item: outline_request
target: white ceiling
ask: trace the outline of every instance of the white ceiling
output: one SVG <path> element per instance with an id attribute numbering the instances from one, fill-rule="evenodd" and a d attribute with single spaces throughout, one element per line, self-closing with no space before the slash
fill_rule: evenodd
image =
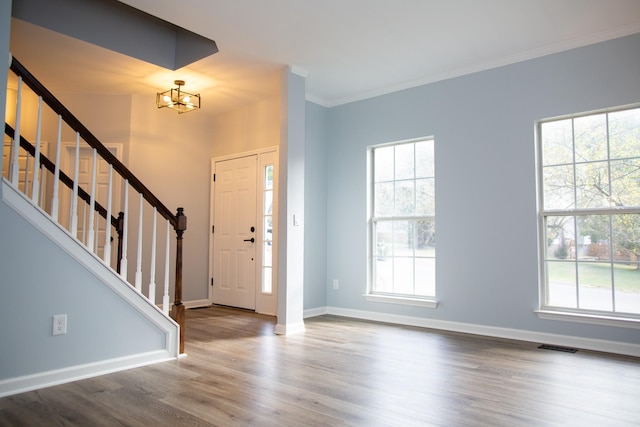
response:
<path id="1" fill-rule="evenodd" d="M 169 88 L 174 79 L 186 79 L 185 90 L 203 93 L 203 111 L 220 112 L 272 94 L 278 69 L 287 64 L 307 75 L 307 98 L 326 106 L 332 106 L 422 84 L 440 80 L 640 32 L 640 0 L 269 0 L 183 0 L 179 2 L 152 0 L 121 0 L 122 2 L 216 41 L 220 52 L 177 71 L 170 71 L 15 20 L 12 25 L 11 52 L 52 90 L 97 93 L 152 93 Z"/>

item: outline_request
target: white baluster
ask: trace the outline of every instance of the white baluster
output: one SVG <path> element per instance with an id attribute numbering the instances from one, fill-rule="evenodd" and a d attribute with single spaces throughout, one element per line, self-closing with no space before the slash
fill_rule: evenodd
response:
<path id="1" fill-rule="evenodd" d="M 95 214 L 95 199 L 96 183 L 97 155 L 97 151 L 94 147 L 93 151 L 92 164 L 91 191 L 90 193 L 89 216 L 89 225 L 87 243 L 87 247 L 95 252 L 94 244 L 95 240 L 95 226 L 94 222 Z"/>
<path id="2" fill-rule="evenodd" d="M 105 241 L 103 259 L 107 265 L 111 265 L 111 228 L 112 194 L 112 175 L 113 169 L 112 165 L 109 165 L 108 191 L 107 198 L 107 206 L 105 232 Z"/>
<path id="3" fill-rule="evenodd" d="M 156 285 L 155 281 L 156 259 L 156 243 L 157 217 L 157 208 L 154 207 L 153 213 L 152 232 L 151 254 L 150 277 L 150 281 L 148 291 L 148 297 L 152 304 L 155 304 L 155 299 Z"/>
<path id="4" fill-rule="evenodd" d="M 58 114 L 58 130 L 56 148 L 55 162 L 54 169 L 53 187 L 52 202 L 52 210 L 51 215 L 54 221 L 58 222 L 59 200 L 59 187 L 60 165 L 61 136 L 62 130 L 62 116 Z"/>
<path id="5" fill-rule="evenodd" d="M 14 137 L 11 153 L 11 161 L 9 167 L 11 182 L 15 188 L 18 188 L 19 178 L 19 159 L 20 137 L 21 112 L 22 80 L 20 76 L 18 79 L 17 95 Z"/>
<path id="6" fill-rule="evenodd" d="M 82 241 L 86 246 L 87 242 L 87 213 L 88 211 L 86 203 L 82 203 L 78 205 L 78 212 L 79 210 L 78 218 L 82 218 L 82 224 L 80 232 L 81 237 L 80 241 Z"/>
<path id="7" fill-rule="evenodd" d="M 12 168 L 13 170 L 13 158 L 14 146 L 15 138 L 11 138 L 9 148 L 8 165 L 7 174 L 7 178 L 11 183 L 11 179 L 13 174 Z M 4 158 L 3 161 L 3 165 L 1 166 L 4 166 Z"/>
<path id="8" fill-rule="evenodd" d="M 128 179 L 125 180 L 124 203 L 124 210 L 123 208 L 124 215 L 123 226 L 122 247 L 121 265 L 120 275 L 126 282 L 127 278 L 127 251 L 128 243 L 128 219 L 129 215 L 128 208 Z"/>
<path id="9" fill-rule="evenodd" d="M 26 155 L 24 177 L 25 177 L 23 193 L 27 196 L 29 195 L 29 176 L 30 166 L 29 168 L 30 162 L 30 155 L 27 153 Z"/>
<path id="10" fill-rule="evenodd" d="M 42 97 L 39 97 L 37 120 L 36 141 L 33 172 L 34 174 L 32 186 L 32 200 L 37 206 L 39 203 L 39 176 L 40 163 L 41 141 L 41 133 L 42 111 Z"/>
<path id="11" fill-rule="evenodd" d="M 98 239 L 99 225 L 100 217 L 97 211 L 93 211 L 92 215 L 94 218 L 94 223 L 96 224 L 93 235 L 93 251 L 97 256 L 98 254 Z"/>
<path id="12" fill-rule="evenodd" d="M 71 231 L 70 229 L 71 235 L 75 238 L 77 238 L 78 216 L 78 190 L 79 168 L 79 152 L 80 136 L 78 132 L 76 132 L 75 158 L 74 165 L 74 176 L 73 183 L 72 200 L 71 219 Z"/>
<path id="13" fill-rule="evenodd" d="M 42 201 L 44 205 L 45 195 L 45 189 L 44 185 L 39 185 L 39 201 Z M 44 178 L 46 173 L 46 169 L 44 165 L 41 165 L 40 170 L 39 180 L 40 182 L 44 181 Z"/>
<path id="14" fill-rule="evenodd" d="M 169 278 L 170 270 L 169 272 L 170 252 L 170 223 L 168 219 L 166 222 L 166 244 L 165 267 L 164 281 L 163 304 L 162 302 L 164 315 L 169 315 Z"/>
<path id="15" fill-rule="evenodd" d="M 137 260 L 135 278 L 135 287 L 138 292 L 142 292 L 142 244 L 143 212 L 143 196 L 141 192 L 139 195 L 139 221 L 138 228 L 137 251 Z"/>

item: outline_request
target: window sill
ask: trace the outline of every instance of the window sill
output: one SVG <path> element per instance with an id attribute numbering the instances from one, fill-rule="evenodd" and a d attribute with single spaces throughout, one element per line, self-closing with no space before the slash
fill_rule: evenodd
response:
<path id="1" fill-rule="evenodd" d="M 367 301 L 389 303 L 405 305 L 426 307 L 431 308 L 436 308 L 438 303 L 434 300 L 430 300 L 418 298 L 405 297 L 397 296 L 381 295 L 371 294 L 365 294 L 364 296 Z"/>
<path id="2" fill-rule="evenodd" d="M 533 310 L 540 319 L 566 321 L 605 326 L 623 327 L 624 328 L 640 329 L 640 319 L 630 318 L 626 318 L 626 319 L 601 315 L 567 312 L 544 309 Z"/>

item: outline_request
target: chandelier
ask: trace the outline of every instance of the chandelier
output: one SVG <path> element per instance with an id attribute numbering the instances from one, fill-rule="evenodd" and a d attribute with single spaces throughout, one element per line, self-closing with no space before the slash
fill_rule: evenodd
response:
<path id="1" fill-rule="evenodd" d="M 181 80 L 175 80 L 174 84 L 178 86 L 177 88 L 172 88 L 164 92 L 157 93 L 156 102 L 158 108 L 170 108 L 176 110 L 180 114 L 196 110 L 200 108 L 200 94 L 191 94 L 181 90 L 181 86 L 185 85 L 185 81 Z"/>

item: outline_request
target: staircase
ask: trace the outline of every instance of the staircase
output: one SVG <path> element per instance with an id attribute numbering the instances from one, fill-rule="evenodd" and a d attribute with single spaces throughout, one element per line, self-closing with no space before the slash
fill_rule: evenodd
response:
<path id="1" fill-rule="evenodd" d="M 0 352 L 0 396 L 175 358 L 184 351 L 184 306 L 182 302 L 182 240 L 187 218 L 180 207 L 175 215 L 104 145 L 17 60 L 12 58 L 7 88 L 7 109 L 0 194 L 0 262 L 3 293 L 18 301 L 0 301 L 2 324 L 17 321 L 18 328 L 0 327 L 3 348 Z M 53 336 L 51 322 L 56 310 L 68 311 L 68 335 Z M 18 337 L 13 329 L 24 331 Z"/>

